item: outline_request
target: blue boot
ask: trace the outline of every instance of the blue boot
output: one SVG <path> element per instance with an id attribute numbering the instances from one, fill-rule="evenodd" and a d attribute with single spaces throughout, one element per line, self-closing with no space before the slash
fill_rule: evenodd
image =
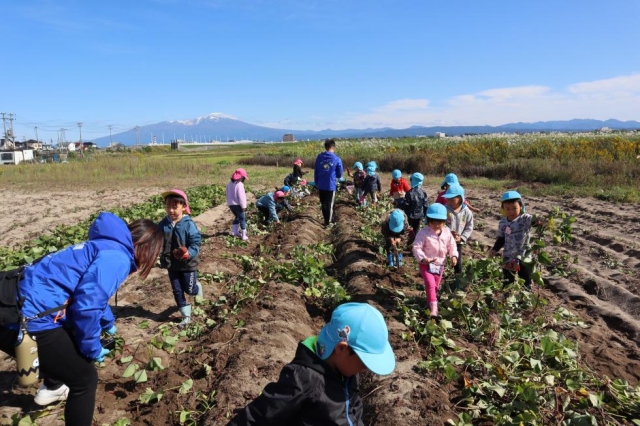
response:
<path id="1" fill-rule="evenodd" d="M 388 253 L 387 257 L 388 261 L 388 266 L 390 267 L 394 267 L 393 255 L 392 253 Z"/>
<path id="2" fill-rule="evenodd" d="M 403 264 L 403 253 L 398 253 L 398 265 L 396 266 L 401 267 Z"/>

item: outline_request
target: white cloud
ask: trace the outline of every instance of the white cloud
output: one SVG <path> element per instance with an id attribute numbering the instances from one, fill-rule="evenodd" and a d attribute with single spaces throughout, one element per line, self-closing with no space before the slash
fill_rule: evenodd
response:
<path id="1" fill-rule="evenodd" d="M 640 73 L 589 82 L 579 82 L 559 90 L 544 86 L 532 85 L 516 87 L 493 88 L 470 94 L 457 95 L 439 102 L 425 99 L 399 99 L 374 108 L 367 112 L 352 114 L 328 126 L 336 129 L 351 128 L 382 127 L 404 128 L 414 125 L 430 126 L 441 125 L 499 125 L 512 122 L 527 122 L 561 120 L 567 120 L 575 118 L 634 120 L 640 121 Z"/>

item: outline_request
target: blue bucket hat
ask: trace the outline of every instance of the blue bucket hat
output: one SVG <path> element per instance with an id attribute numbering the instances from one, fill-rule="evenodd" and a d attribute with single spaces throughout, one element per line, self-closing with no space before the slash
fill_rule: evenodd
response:
<path id="1" fill-rule="evenodd" d="M 424 180 L 424 176 L 420 173 L 416 172 L 411 175 L 410 178 L 411 187 L 413 188 L 416 187 L 421 186 Z"/>
<path id="2" fill-rule="evenodd" d="M 448 188 L 443 196 L 443 197 L 448 199 L 453 198 L 460 196 L 463 202 L 464 202 L 465 192 L 463 187 L 457 183 L 452 183 Z"/>
<path id="3" fill-rule="evenodd" d="M 364 169 L 362 163 L 360 162 L 354 162 L 353 167 L 353 168 L 358 170 L 362 170 Z"/>
<path id="4" fill-rule="evenodd" d="M 366 169 L 367 174 L 371 175 L 375 175 L 376 169 L 374 166 L 370 165 L 368 165 Z"/>
<path id="5" fill-rule="evenodd" d="M 404 228 L 405 215 L 402 211 L 398 209 L 394 209 L 389 216 L 389 228 L 391 232 L 396 233 L 402 232 Z"/>
<path id="6" fill-rule="evenodd" d="M 401 171 L 397 169 L 396 169 L 392 171 L 392 178 L 395 179 L 400 179 L 402 175 Z"/>
<path id="7" fill-rule="evenodd" d="M 446 175 L 444 180 L 441 185 L 441 189 L 444 189 L 444 186 L 447 185 L 458 184 L 459 182 L 457 175 L 453 173 L 450 173 Z"/>
<path id="8" fill-rule="evenodd" d="M 521 206 L 522 210 L 522 213 L 526 212 L 526 210 L 524 202 L 522 199 L 521 195 L 516 191 L 506 191 L 501 197 L 501 203 L 507 201 L 512 201 L 517 200 Z M 502 212 L 503 216 L 506 213 Z M 501 211 L 503 210 L 502 208 Z"/>
<path id="9" fill-rule="evenodd" d="M 374 168 L 374 171 L 377 170 L 378 166 L 377 168 L 377 163 L 374 161 L 369 161 L 366 166 L 367 168 L 372 167 Z"/>
<path id="10" fill-rule="evenodd" d="M 433 203 L 428 207 L 426 215 L 427 219 L 441 220 L 443 221 L 447 220 L 447 210 L 445 206 L 439 203 Z"/>
<path id="11" fill-rule="evenodd" d="M 395 368 L 395 356 L 388 340 L 388 330 L 382 314 L 372 306 L 366 303 L 346 303 L 337 307 L 332 314 L 331 321 L 324 326 L 319 334 L 317 342 L 317 353 L 321 359 L 327 360 L 338 343 L 344 341 L 355 352 L 366 367 L 375 374 L 382 375 L 391 374 Z"/>
<path id="12" fill-rule="evenodd" d="M 282 186 L 281 190 L 282 192 L 286 192 L 290 191 L 290 187 L 286 185 Z"/>

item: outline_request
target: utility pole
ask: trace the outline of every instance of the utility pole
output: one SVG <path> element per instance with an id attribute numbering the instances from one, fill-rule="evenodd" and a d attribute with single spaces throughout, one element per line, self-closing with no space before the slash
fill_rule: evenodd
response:
<path id="1" fill-rule="evenodd" d="M 137 126 L 135 127 L 136 135 L 136 146 L 140 145 L 139 144 L 139 126 Z"/>
<path id="2" fill-rule="evenodd" d="M 39 149 L 39 145 L 38 130 L 37 132 L 38 128 L 37 126 L 34 126 L 36 141 L 36 149 Z"/>
<path id="3" fill-rule="evenodd" d="M 79 138 L 81 157 L 85 156 L 83 154 L 83 149 L 82 136 L 81 131 L 83 123 L 82 122 L 78 122 L 77 125 L 79 129 Z"/>
<path id="4" fill-rule="evenodd" d="M 11 113 L 6 113 L 2 112 L 4 113 L 0 113 L 2 115 L 4 135 L 5 145 L 5 149 L 10 141 L 13 149 L 15 151 L 15 146 L 13 128 L 12 123 L 15 118 L 15 114 Z M 9 128 L 7 131 L 6 120 L 9 120 Z"/>
<path id="5" fill-rule="evenodd" d="M 109 128 L 110 136 L 110 147 L 114 146 L 113 145 L 112 136 L 112 125 L 109 125 L 108 128 Z"/>

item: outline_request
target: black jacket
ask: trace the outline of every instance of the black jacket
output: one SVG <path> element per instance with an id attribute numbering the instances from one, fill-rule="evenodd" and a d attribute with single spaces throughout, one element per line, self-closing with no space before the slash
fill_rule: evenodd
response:
<path id="1" fill-rule="evenodd" d="M 413 220 L 421 219 L 425 217 L 428 206 L 428 201 L 427 194 L 420 187 L 416 186 L 406 193 L 404 199 L 403 208 L 408 217 L 408 219 Z"/>
<path id="2" fill-rule="evenodd" d="M 255 425 L 272 425 L 321 426 L 331 425 L 342 426 L 362 426 L 363 405 L 358 393 L 357 376 L 346 378 L 334 371 L 316 355 L 314 348 L 317 337 L 310 337 L 299 344 L 296 354 L 292 362 L 284 367 L 277 382 L 269 383 L 260 395 L 236 415 L 226 426 Z M 348 408 L 351 424 L 347 418 Z"/>
<path id="3" fill-rule="evenodd" d="M 374 174 L 372 175 L 368 175 L 366 176 L 362 185 L 362 189 L 364 190 L 365 194 L 372 194 L 376 192 L 381 192 L 381 182 L 380 178 L 378 174 Z"/>

